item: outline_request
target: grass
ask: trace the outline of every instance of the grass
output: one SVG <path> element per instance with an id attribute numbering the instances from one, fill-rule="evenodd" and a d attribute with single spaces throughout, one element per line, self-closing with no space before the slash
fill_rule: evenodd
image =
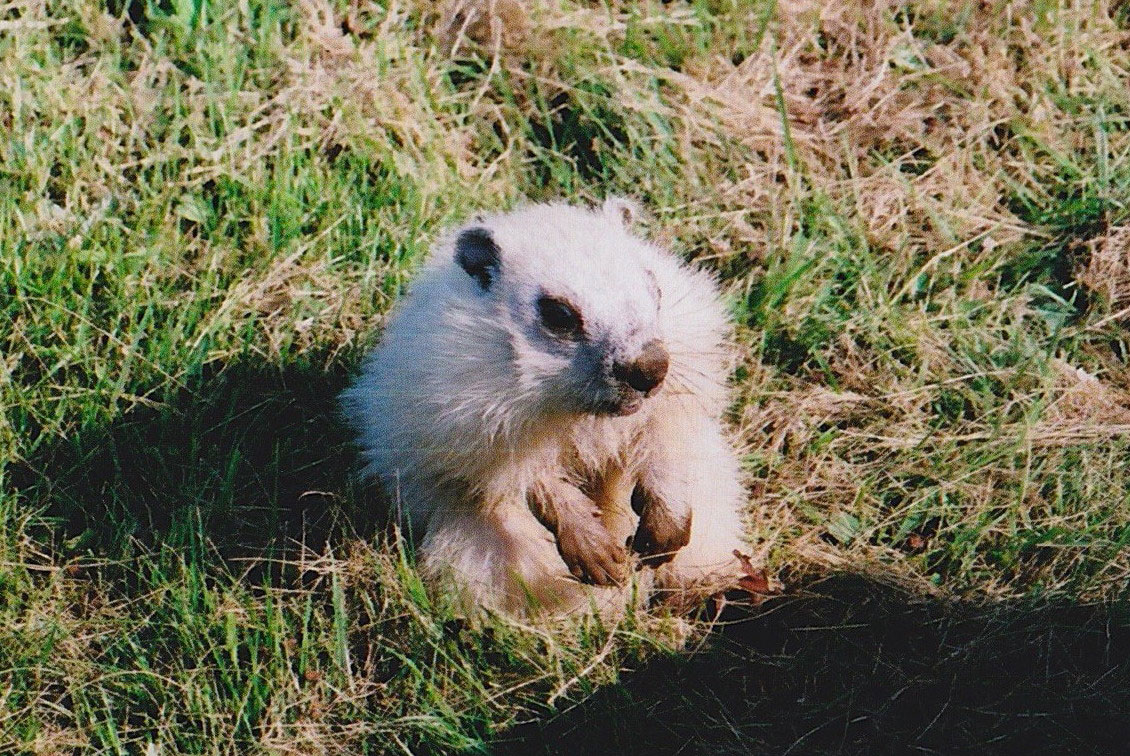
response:
<path id="1" fill-rule="evenodd" d="M 1104 750 L 1126 728 L 1127 588 L 1130 575 L 1130 344 L 1130 99 L 1126 7 L 1118 2 L 652 2 L 562 3 L 470 2 L 462 9 L 417 1 L 17 0 L 0 8 L 0 653 L 0 751 L 38 753 L 375 753 L 536 749 L 544 732 L 582 731 L 577 747 L 663 748 L 656 731 L 717 751 L 867 751 L 871 747 Z M 649 233 L 719 274 L 733 308 L 744 359 L 734 375 L 733 427 L 747 464 L 755 556 L 798 595 L 708 639 L 702 623 L 639 614 L 610 626 L 591 619 L 536 626 L 500 621 L 471 627 L 418 582 L 407 547 L 374 511 L 332 404 L 435 234 L 478 208 L 508 208 L 523 198 L 596 200 L 613 191 L 636 196 L 650 209 Z M 1018 643 L 1038 648 L 1030 669 L 1012 651 Z M 676 650 L 689 639 L 711 650 L 688 659 Z M 857 576 L 805 589 L 810 580 L 847 571 Z M 919 695 L 917 708 L 899 708 L 903 687 Z M 663 711 L 668 730 L 654 730 L 646 711 Z M 978 670 L 996 658 L 1004 673 L 986 679 Z M 680 681 L 669 695 L 647 687 L 665 679 Z M 889 652 L 888 675 L 866 677 Z M 1063 713 L 1088 713 L 1081 731 Z M 905 641 L 882 634 L 889 619 Z"/>

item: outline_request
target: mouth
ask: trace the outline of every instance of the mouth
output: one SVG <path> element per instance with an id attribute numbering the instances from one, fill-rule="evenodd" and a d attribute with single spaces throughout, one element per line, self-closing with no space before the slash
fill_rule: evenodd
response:
<path id="1" fill-rule="evenodd" d="M 593 414 L 617 417 L 625 417 L 634 414 L 642 407 L 644 395 L 634 391 L 627 395 L 621 395 L 614 399 L 598 401 L 593 408 Z"/>

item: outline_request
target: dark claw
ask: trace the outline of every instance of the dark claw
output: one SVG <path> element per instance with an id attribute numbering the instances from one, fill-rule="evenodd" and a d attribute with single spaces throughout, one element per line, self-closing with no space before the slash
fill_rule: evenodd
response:
<path id="1" fill-rule="evenodd" d="M 673 515 L 661 500 L 637 486 L 632 497 L 633 508 L 639 512 L 640 518 L 636 533 L 632 539 L 632 549 L 641 556 L 641 566 L 657 567 L 672 560 L 678 551 L 689 542 L 692 517 L 690 512 L 680 521 Z"/>

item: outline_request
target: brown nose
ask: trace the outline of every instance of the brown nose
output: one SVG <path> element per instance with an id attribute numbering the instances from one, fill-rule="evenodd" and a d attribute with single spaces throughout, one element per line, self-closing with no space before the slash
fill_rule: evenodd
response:
<path id="1" fill-rule="evenodd" d="M 635 360 L 629 363 L 615 363 L 612 369 L 613 377 L 634 389 L 648 395 L 663 382 L 669 368 L 669 356 L 667 351 L 659 340 L 653 340 L 646 343 Z"/>

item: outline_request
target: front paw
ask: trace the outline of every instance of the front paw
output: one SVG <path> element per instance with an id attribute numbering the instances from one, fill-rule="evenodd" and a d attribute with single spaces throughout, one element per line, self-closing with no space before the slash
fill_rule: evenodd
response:
<path id="1" fill-rule="evenodd" d="M 640 518 L 636 532 L 631 540 L 632 549 L 641 556 L 641 563 L 648 566 L 657 567 L 673 559 L 676 553 L 689 542 L 691 530 L 692 516 L 690 510 L 683 515 L 676 515 L 662 502 L 642 489 L 637 487 L 632 496 L 633 507 L 638 511 Z"/>
<path id="2" fill-rule="evenodd" d="M 628 558 L 627 550 L 615 540 L 597 516 L 590 519 L 561 526 L 557 535 L 557 545 L 559 552 L 573 576 L 585 583 L 602 586 L 622 584 L 626 578 Z"/>

